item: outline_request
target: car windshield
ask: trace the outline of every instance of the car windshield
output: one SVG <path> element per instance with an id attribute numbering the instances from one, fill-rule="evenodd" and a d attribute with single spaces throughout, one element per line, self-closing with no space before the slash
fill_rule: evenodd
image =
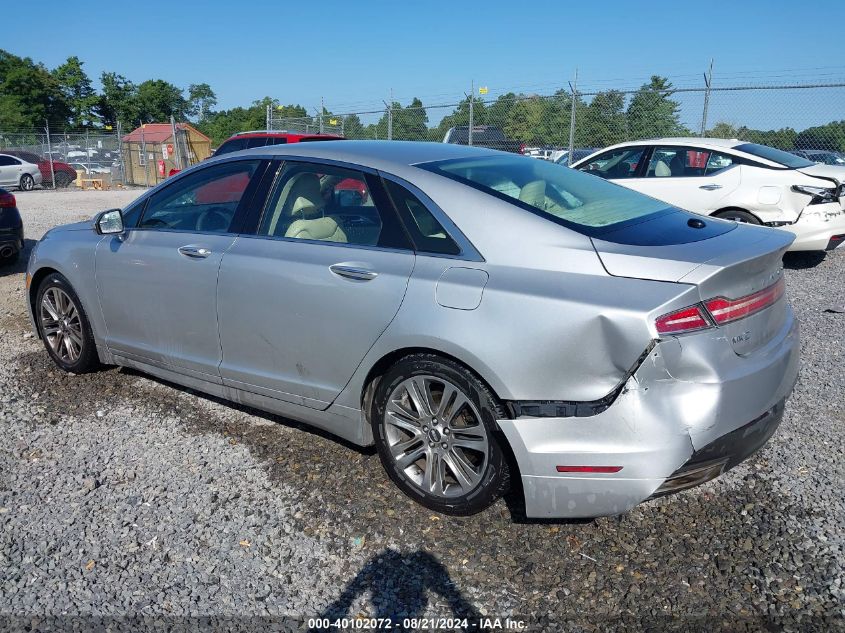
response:
<path id="1" fill-rule="evenodd" d="M 550 162 L 518 156 L 490 156 L 481 158 L 455 159 L 422 164 L 417 166 L 461 182 L 588 234 L 607 227 L 613 227 L 672 208 L 665 203 L 593 176 Z"/>
<path id="2" fill-rule="evenodd" d="M 785 151 L 766 146 L 753 143 L 743 143 L 732 149 L 743 152 L 778 163 L 786 167 L 793 168 L 799 168 L 811 166 L 815 163 L 807 159 Z"/>

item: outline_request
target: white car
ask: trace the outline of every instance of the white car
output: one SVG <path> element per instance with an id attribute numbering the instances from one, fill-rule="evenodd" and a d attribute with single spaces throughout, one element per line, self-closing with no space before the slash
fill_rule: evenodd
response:
<path id="1" fill-rule="evenodd" d="M 771 226 L 791 232 L 796 236 L 790 251 L 815 251 L 832 250 L 845 242 L 845 167 L 818 164 L 793 154 L 765 146 L 733 139 L 665 138 L 618 144 L 592 154 L 573 164 L 573 168 L 589 172 L 689 211 L 736 221 Z"/>
<path id="2" fill-rule="evenodd" d="M 41 184 L 43 177 L 37 164 L 30 163 L 18 157 L 0 153 L 0 187 L 17 187 L 22 190 L 27 191 L 34 189 L 35 186 Z"/>

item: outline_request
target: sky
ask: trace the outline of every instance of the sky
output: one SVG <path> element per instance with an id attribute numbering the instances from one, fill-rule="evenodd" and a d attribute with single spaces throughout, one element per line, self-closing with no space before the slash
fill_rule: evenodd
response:
<path id="1" fill-rule="evenodd" d="M 845 81 L 845 48 L 836 28 L 827 36 L 825 24 L 845 24 L 845 0 L 826 0 L 798 3 L 781 0 L 711 0 L 707 3 L 615 0 L 592 2 L 489 0 L 484 2 L 325 0 L 319 2 L 194 0 L 153 3 L 91 3 L 69 10 L 66 1 L 39 0 L 36 10 L 27 2 L 5 3 L 1 48 L 55 68 L 71 55 L 79 56 L 93 80 L 103 71 L 114 71 L 138 83 L 150 78 L 162 78 L 186 89 L 190 83 L 209 83 L 218 96 L 218 109 L 244 105 L 268 95 L 287 103 L 300 103 L 313 112 L 323 99 L 332 112 L 362 111 L 378 107 L 392 95 L 404 105 L 417 95 L 426 104 L 455 103 L 475 86 L 487 86 L 490 97 L 509 91 L 549 94 L 573 80 L 577 68 L 580 89 L 636 88 L 654 73 L 670 77 L 676 86 L 701 86 L 710 60 L 714 60 L 714 85 L 816 81 Z M 713 103 L 714 116 L 774 127 L 787 120 L 796 127 L 845 118 L 845 87 L 812 93 L 723 95 Z M 796 29 L 803 19 L 810 26 Z"/>

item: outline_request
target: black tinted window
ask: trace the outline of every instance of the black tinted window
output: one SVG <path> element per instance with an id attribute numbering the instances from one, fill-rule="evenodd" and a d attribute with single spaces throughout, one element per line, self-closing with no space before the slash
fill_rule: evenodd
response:
<path id="1" fill-rule="evenodd" d="M 746 143 L 737 146 L 733 149 L 757 156 L 780 164 L 792 168 L 799 168 L 811 166 L 813 162 L 794 154 L 766 146 L 753 143 Z"/>
<path id="2" fill-rule="evenodd" d="M 455 255 L 460 254 L 460 249 L 443 227 L 425 205 L 407 189 L 387 179 L 385 184 L 396 208 L 412 238 L 418 251 L 440 254 Z"/>
<path id="3" fill-rule="evenodd" d="M 267 145 L 277 145 L 286 144 L 288 140 L 284 137 L 269 137 L 268 140 Z"/>
<path id="4" fill-rule="evenodd" d="M 0 166 L 7 166 L 16 164 L 12 158 L 8 156 L 0 156 Z"/>
<path id="5" fill-rule="evenodd" d="M 578 169 L 608 179 L 632 178 L 636 175 L 637 169 L 644 155 L 644 148 L 637 148 L 625 147 L 606 152 L 594 158 L 587 163 L 578 167 Z"/>
<path id="6" fill-rule="evenodd" d="M 247 139 L 241 138 L 231 139 L 222 144 L 215 153 L 215 156 L 217 156 L 241 150 L 245 148 L 246 146 Z"/>
<path id="7" fill-rule="evenodd" d="M 268 144 L 268 139 L 265 137 L 252 137 L 247 139 L 246 148 L 250 148 L 263 147 Z"/>

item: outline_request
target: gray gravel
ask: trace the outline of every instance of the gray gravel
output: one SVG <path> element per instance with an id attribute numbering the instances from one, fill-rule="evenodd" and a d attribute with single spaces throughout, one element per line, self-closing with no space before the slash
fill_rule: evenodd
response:
<path id="1" fill-rule="evenodd" d="M 845 481 L 843 392 L 845 388 L 845 316 L 824 309 L 845 302 L 845 255 L 836 253 L 825 257 L 799 256 L 786 259 L 788 290 L 803 327 L 802 373 L 779 432 L 761 453 L 721 478 L 697 489 L 645 504 L 620 517 L 584 522 L 532 522 L 524 519 L 516 496 L 475 517 L 456 519 L 435 515 L 408 500 L 388 481 L 373 451 L 362 451 L 290 421 L 216 401 L 130 371 L 113 369 L 83 377 L 58 372 L 29 331 L 23 301 L 23 265 L 0 271 L 0 614 L 24 618 L 56 616 L 150 617 L 215 616 L 513 616 L 530 623 L 528 630 L 590 630 L 613 630 L 624 627 L 654 630 L 845 630 Z M 94 210 L 127 204 L 138 192 L 22 192 L 18 197 L 30 239 L 53 225 L 89 216 Z"/>

